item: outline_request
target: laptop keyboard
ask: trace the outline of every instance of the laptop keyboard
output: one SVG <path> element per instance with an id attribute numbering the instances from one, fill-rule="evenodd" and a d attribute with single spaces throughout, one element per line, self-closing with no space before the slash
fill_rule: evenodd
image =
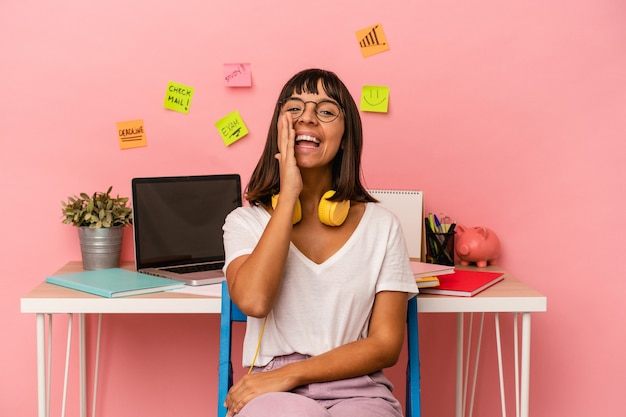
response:
<path id="1" fill-rule="evenodd" d="M 165 271 L 183 274 L 221 269 L 224 265 L 224 262 L 213 262 L 215 263 L 202 264 L 164 268 Z"/>

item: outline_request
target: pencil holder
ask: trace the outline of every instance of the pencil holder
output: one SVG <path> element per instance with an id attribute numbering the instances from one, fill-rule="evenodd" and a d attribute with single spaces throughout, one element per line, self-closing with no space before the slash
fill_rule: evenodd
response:
<path id="1" fill-rule="evenodd" d="M 454 231 L 445 233 L 441 232 L 434 232 L 429 228 L 425 228 L 426 236 L 426 262 L 452 266 L 455 264 L 454 259 L 454 243 L 455 233 Z"/>

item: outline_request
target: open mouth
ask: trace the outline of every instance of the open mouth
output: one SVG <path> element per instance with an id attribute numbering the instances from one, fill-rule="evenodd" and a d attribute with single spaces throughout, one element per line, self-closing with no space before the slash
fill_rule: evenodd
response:
<path id="1" fill-rule="evenodd" d="M 314 148 L 319 147 L 320 142 L 314 137 L 306 135 L 300 135 L 295 138 L 295 144 L 296 146 L 307 147 L 312 147 L 310 148 L 316 147 Z"/>

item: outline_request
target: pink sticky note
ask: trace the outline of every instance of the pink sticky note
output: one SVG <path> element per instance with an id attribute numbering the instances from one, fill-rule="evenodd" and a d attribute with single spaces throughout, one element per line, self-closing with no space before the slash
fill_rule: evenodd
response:
<path id="1" fill-rule="evenodd" d="M 251 64 L 247 63 L 236 63 L 232 64 L 224 64 L 224 78 L 225 86 L 230 87 L 250 87 L 252 84 L 251 68 Z"/>

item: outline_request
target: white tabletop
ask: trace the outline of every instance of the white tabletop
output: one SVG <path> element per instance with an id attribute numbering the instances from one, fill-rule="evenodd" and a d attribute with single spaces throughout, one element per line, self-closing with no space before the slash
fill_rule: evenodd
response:
<path id="1" fill-rule="evenodd" d="M 21 313 L 182 313 L 220 313 L 220 298 L 176 292 L 164 292 L 120 298 L 107 298 L 43 282 L 21 298 Z M 420 294 L 418 304 L 418 312 L 423 313 L 488 312 L 545 312 L 547 307 L 546 297 L 506 272 L 504 280 L 473 297 L 460 297 Z M 82 271 L 81 262 L 68 262 L 57 274 Z M 488 271 L 501 270 L 493 266 L 481 269 Z M 123 263 L 122 267 L 132 269 L 132 263 Z"/>

